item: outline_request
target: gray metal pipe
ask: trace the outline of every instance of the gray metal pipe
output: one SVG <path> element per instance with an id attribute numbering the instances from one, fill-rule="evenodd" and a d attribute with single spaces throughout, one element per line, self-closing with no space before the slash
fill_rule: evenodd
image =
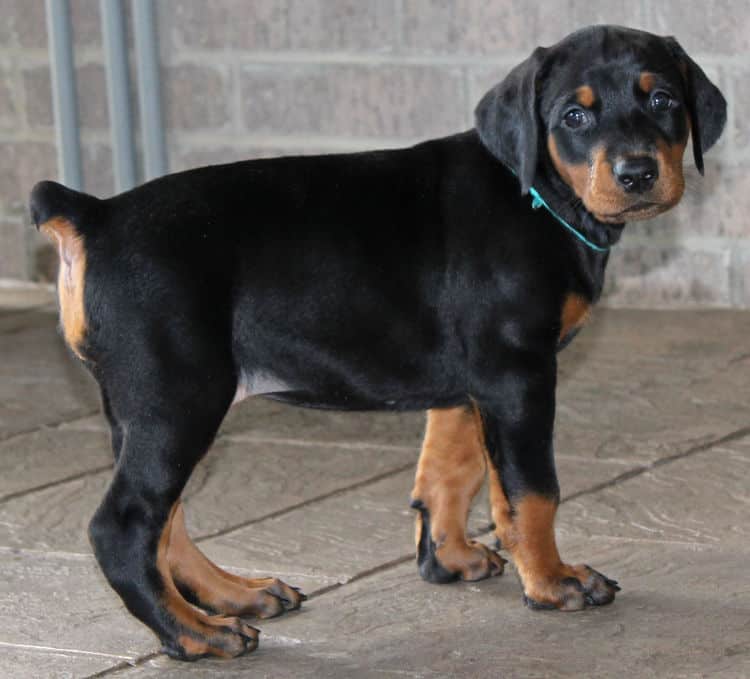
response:
<path id="1" fill-rule="evenodd" d="M 118 193 L 131 188 L 136 184 L 136 166 L 128 71 L 128 56 L 125 35 L 124 10 L 122 0 L 101 0 L 100 4 L 106 65 L 108 105 L 114 160 L 115 189 Z"/>
<path id="2" fill-rule="evenodd" d="M 143 138 L 143 144 L 145 179 L 150 179 L 167 173 L 167 157 L 161 105 L 161 95 L 159 71 L 158 47 L 154 15 L 154 8 L 152 0 L 133 0 L 133 20 L 135 39 L 137 73 L 139 88 L 139 107 Z"/>
<path id="3" fill-rule="evenodd" d="M 76 91 L 76 83 L 72 44 L 69 7 L 68 0 L 46 0 L 46 15 L 49 46 L 52 93 L 59 175 L 61 182 L 73 189 L 81 190 L 83 185 Z"/>

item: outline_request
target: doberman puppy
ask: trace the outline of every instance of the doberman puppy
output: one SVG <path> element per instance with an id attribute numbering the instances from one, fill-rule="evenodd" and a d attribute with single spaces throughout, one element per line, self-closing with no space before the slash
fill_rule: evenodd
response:
<path id="1" fill-rule="evenodd" d="M 504 561 L 493 551 L 467 540 L 465 526 L 469 505 L 489 469 L 492 509 L 498 535 L 516 564 L 529 606 L 571 610 L 612 601 L 617 584 L 586 566 L 566 566 L 557 555 L 553 525 L 559 493 L 552 452 L 557 352 L 583 324 L 601 291 L 610 247 L 619 240 L 625 220 L 649 218 L 677 204 L 684 191 L 682 156 L 690 133 L 696 165 L 702 170 L 702 153 L 718 139 L 725 121 L 724 97 L 674 40 L 619 27 L 599 26 L 578 31 L 551 48 L 539 48 L 479 102 L 474 130 L 399 150 L 249 161 L 192 170 L 163 177 L 105 201 L 45 181 L 35 186 L 31 199 L 32 220 L 58 243 L 61 264 L 58 284 L 62 330 L 66 341 L 98 381 L 117 463 L 112 483 L 89 528 L 99 566 L 129 610 L 156 633 L 173 657 L 236 656 L 256 648 L 259 633 L 240 616 L 268 617 L 299 606 L 304 595 L 276 579 L 243 579 L 219 569 L 198 550 L 186 534 L 180 495 L 193 469 L 209 447 L 228 408 L 239 397 L 261 395 L 297 405 L 320 408 L 398 410 L 429 409 L 427 430 L 412 500 L 418 510 L 418 562 L 427 580 L 476 579 L 501 572 Z"/>

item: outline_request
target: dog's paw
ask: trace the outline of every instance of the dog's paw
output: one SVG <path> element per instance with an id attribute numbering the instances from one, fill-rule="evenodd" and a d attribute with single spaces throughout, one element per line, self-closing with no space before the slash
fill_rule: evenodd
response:
<path id="1" fill-rule="evenodd" d="M 459 580 L 475 581 L 503 574 L 506 560 L 490 548 L 478 542 L 462 538 L 449 539 L 445 536 L 437 544 L 430 533 L 430 513 L 419 501 L 411 505 L 419 510 L 417 543 L 418 549 L 417 560 L 420 574 L 423 579 L 434 584 L 442 584 Z"/>
<path id="2" fill-rule="evenodd" d="M 248 588 L 247 597 L 242 606 L 233 612 L 239 615 L 253 615 L 261 619 L 275 617 L 287 611 L 298 609 L 307 598 L 298 588 L 288 585 L 277 578 L 267 578 L 260 580 L 250 580 Z"/>
<path id="3" fill-rule="evenodd" d="M 205 624 L 201 626 L 200 632 L 194 629 L 186 630 L 174 639 L 163 641 L 163 650 L 166 654 L 175 659 L 191 661 L 204 657 L 213 656 L 224 658 L 234 658 L 253 651 L 258 647 L 259 630 L 245 623 L 237 617 L 217 616 L 204 617 Z"/>
<path id="4" fill-rule="evenodd" d="M 524 601 L 528 607 L 534 610 L 551 610 L 574 611 L 581 610 L 588 606 L 599 606 L 611 603 L 620 589 L 618 583 L 586 565 L 571 566 L 562 564 L 558 572 L 550 576 L 540 577 L 527 577 L 524 583 Z"/>

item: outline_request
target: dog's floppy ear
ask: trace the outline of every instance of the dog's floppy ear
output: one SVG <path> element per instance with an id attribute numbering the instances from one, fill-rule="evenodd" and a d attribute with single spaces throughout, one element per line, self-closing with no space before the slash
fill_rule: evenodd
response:
<path id="1" fill-rule="evenodd" d="M 529 58 L 514 68 L 505 79 L 488 92 L 481 100 L 475 110 L 476 127 L 481 140 L 491 153 L 517 174 L 523 194 L 527 193 L 534 180 L 537 165 L 539 136 L 538 112 L 536 102 L 540 71 L 546 52 L 545 48 L 537 48 Z"/>
<path id="2" fill-rule="evenodd" d="M 707 77 L 701 68 L 687 54 L 674 37 L 667 37 L 666 42 L 678 62 L 685 81 L 686 87 L 688 112 L 690 119 L 692 141 L 695 164 L 701 175 L 704 171 L 703 158 L 703 153 L 716 143 L 721 134 L 726 122 L 726 102 L 720 91 Z"/>

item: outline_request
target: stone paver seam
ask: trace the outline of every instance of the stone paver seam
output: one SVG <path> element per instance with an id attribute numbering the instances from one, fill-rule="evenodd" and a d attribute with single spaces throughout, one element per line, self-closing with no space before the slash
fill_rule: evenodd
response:
<path id="1" fill-rule="evenodd" d="M 619 475 L 608 481 L 570 495 L 561 500 L 561 504 L 600 491 L 636 477 L 654 469 L 705 451 L 723 444 L 744 438 L 750 435 L 750 426 L 737 430 L 717 439 L 690 448 L 686 450 L 641 466 Z M 386 571 L 405 563 L 415 557 L 410 553 L 356 574 L 345 583 L 337 583 L 312 592 L 309 598 L 316 598 L 341 588 L 349 584 Z M 131 662 L 124 662 L 88 676 L 84 679 L 96 679 L 124 670 L 133 669 L 160 655 L 160 652 L 152 652 Z M 349 488 L 331 492 L 328 496 L 342 494 L 357 487 L 368 485 L 369 481 L 364 481 Z M 397 470 L 378 475 L 382 478 L 394 475 L 414 465 L 408 464 Z M 472 534 L 472 537 L 483 537 L 492 531 L 493 525 Z M 237 529 L 233 528 L 219 533 L 224 535 Z M 199 538 L 204 540 L 216 536 L 212 534 Z M 298 507 L 317 501 L 312 500 L 301 503 Z M 280 510 L 281 514 L 290 510 Z M 258 522 L 254 519 L 251 523 Z"/>
<path id="2" fill-rule="evenodd" d="M 101 411 L 98 407 L 97 409 L 89 410 L 75 415 L 71 417 L 56 421 L 48 422 L 36 427 L 21 431 L 15 432 L 6 436 L 0 436 L 0 444 L 4 444 L 17 438 L 37 433 L 49 429 L 55 429 L 95 415 Z"/>

